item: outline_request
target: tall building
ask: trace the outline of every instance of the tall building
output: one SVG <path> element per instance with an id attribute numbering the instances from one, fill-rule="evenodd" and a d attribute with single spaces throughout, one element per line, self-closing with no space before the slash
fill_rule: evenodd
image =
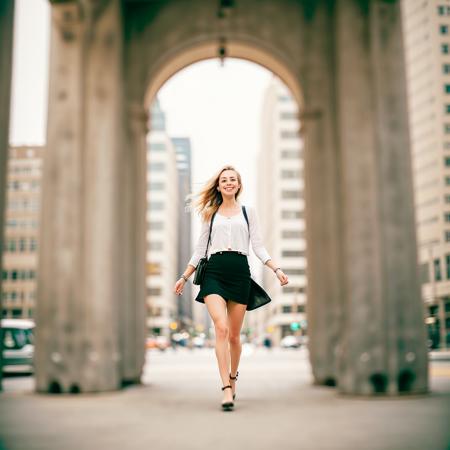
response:
<path id="1" fill-rule="evenodd" d="M 176 155 L 174 146 L 166 131 L 165 116 L 159 105 L 159 101 L 155 101 L 151 109 L 151 121 L 150 132 L 147 137 L 147 179 L 148 183 L 147 200 L 148 204 L 147 213 L 147 223 L 148 227 L 147 238 L 148 247 L 147 258 L 147 306 L 148 314 L 147 321 L 148 333 L 170 337 L 171 331 L 171 324 L 178 319 L 178 302 L 177 297 L 173 290 L 174 283 L 178 276 L 178 229 L 179 193 Z"/>
<path id="2" fill-rule="evenodd" d="M 37 249 L 38 245 L 40 198 L 41 186 L 43 147 L 32 146 L 10 147 L 7 174 L 7 198 L 5 216 L 5 224 L 3 246 L 3 254 L 2 317 L 25 318 L 30 318 L 34 317 L 36 293 Z"/>
<path id="3" fill-rule="evenodd" d="M 411 139 L 412 159 L 413 163 L 419 262 L 422 281 L 422 291 L 431 347 L 450 348 L 450 1 L 438 0 L 407 0 L 402 3 L 403 15 Z"/>
<path id="4" fill-rule="evenodd" d="M 303 334 L 306 330 L 305 304 L 306 300 L 306 254 L 303 186 L 303 145 L 299 135 L 298 105 L 284 84 L 275 77 L 265 93 L 262 121 L 262 143 L 259 161 L 258 199 L 257 204 L 265 244 L 269 253 L 288 276 L 290 281 L 287 286 L 281 287 L 277 278 L 267 270 L 263 270 L 263 283 L 273 301 L 266 307 L 254 312 L 255 319 L 251 326 L 259 336 L 269 333 L 275 345 L 286 335 Z"/>
<path id="5" fill-rule="evenodd" d="M 191 213 L 189 208 L 182 208 L 186 203 L 186 197 L 192 192 L 191 165 L 191 144 L 189 138 L 180 137 L 171 139 L 175 150 L 176 156 L 178 176 L 179 219 L 178 222 L 178 267 L 177 278 L 183 273 L 190 258 L 192 249 L 191 240 Z M 192 285 L 189 281 L 183 289 L 183 294 L 178 297 L 178 319 L 180 328 L 188 329 L 193 326 Z"/>

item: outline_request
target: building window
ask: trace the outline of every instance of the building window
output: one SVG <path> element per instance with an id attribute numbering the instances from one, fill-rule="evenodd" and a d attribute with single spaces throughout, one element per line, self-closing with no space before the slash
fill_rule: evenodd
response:
<path id="1" fill-rule="evenodd" d="M 148 165 L 149 171 L 152 172 L 159 172 L 164 171 L 166 166 L 164 162 L 150 162 Z"/>
<path id="2" fill-rule="evenodd" d="M 282 193 L 282 199 L 298 199 L 303 198 L 302 191 L 298 190 L 283 190 Z"/>
<path id="3" fill-rule="evenodd" d="M 24 238 L 20 238 L 19 241 L 19 250 L 20 252 L 24 252 L 26 249 L 26 239 Z"/>
<path id="4" fill-rule="evenodd" d="M 450 134 L 450 125 L 449 123 L 445 123 L 444 126 L 444 131 L 446 134 Z"/>
<path id="5" fill-rule="evenodd" d="M 445 43 L 443 44 L 441 44 L 441 53 L 445 54 L 449 54 L 449 44 Z"/>
<path id="6" fill-rule="evenodd" d="M 445 74 L 449 74 L 450 72 L 450 64 L 446 63 L 447 64 L 443 64 L 442 69 L 443 69 L 443 73 Z"/>
<path id="7" fill-rule="evenodd" d="M 283 305 L 282 308 L 282 313 L 291 313 L 292 311 L 292 307 L 289 305 Z"/>
<path id="8" fill-rule="evenodd" d="M 444 199 L 445 203 L 450 203 L 450 194 L 449 196 L 448 194 L 444 196 Z"/>
<path id="9" fill-rule="evenodd" d="M 149 287 L 151 288 L 147 288 L 147 295 L 152 296 L 159 296 L 162 294 L 162 290 L 161 287 Z"/>
<path id="10" fill-rule="evenodd" d="M 444 218 L 445 222 L 450 222 L 450 213 L 446 212 L 448 213 L 444 213 Z"/>
<path id="11" fill-rule="evenodd" d="M 441 269 L 440 260 L 439 258 L 435 259 L 434 260 L 434 275 L 435 281 L 441 281 L 442 279 Z"/>
<path id="12" fill-rule="evenodd" d="M 299 136 L 298 131 L 292 130 L 281 130 L 280 135 L 282 139 L 293 139 L 298 137 Z M 450 68 L 449 71 L 450 73 Z"/>
<path id="13" fill-rule="evenodd" d="M 164 143 L 151 143 L 150 146 L 150 151 L 165 151 L 166 147 Z"/>
<path id="14" fill-rule="evenodd" d="M 301 230 L 283 230 L 282 233 L 282 238 L 290 239 L 293 238 L 300 238 L 304 237 L 304 232 Z"/>
<path id="15" fill-rule="evenodd" d="M 450 279 L 450 254 L 446 254 L 445 258 L 446 262 L 446 277 L 449 281 Z"/>
<path id="16" fill-rule="evenodd" d="M 450 84 L 444 84 L 444 93 L 446 94 L 450 94 Z"/>
<path id="17" fill-rule="evenodd" d="M 444 113 L 445 112 L 447 114 L 449 114 L 450 112 L 450 104 L 446 104 L 445 107 Z"/>
<path id="18" fill-rule="evenodd" d="M 32 251 L 35 251 L 37 248 L 37 240 L 35 238 L 31 238 L 30 241 L 30 249 L 28 250 Z"/>
<path id="19" fill-rule="evenodd" d="M 164 226 L 164 223 L 160 221 L 150 221 L 148 225 L 149 230 L 162 230 Z"/>
<path id="20" fill-rule="evenodd" d="M 294 219 L 303 218 L 304 214 L 303 211 L 293 210 L 282 210 L 281 215 L 282 218 L 285 219 Z"/>
<path id="21" fill-rule="evenodd" d="M 301 268 L 296 268 L 294 269 L 285 269 L 283 272 L 287 275 L 305 275 L 305 269 Z"/>
<path id="22" fill-rule="evenodd" d="M 286 149 L 281 151 L 281 158 L 284 159 L 299 159 L 300 157 L 300 149 Z"/>
<path id="23" fill-rule="evenodd" d="M 291 112 L 285 111 L 280 113 L 280 117 L 282 120 L 297 119 L 297 117 L 298 117 L 296 112 Z"/>
<path id="24" fill-rule="evenodd" d="M 149 246 L 149 250 L 163 250 L 163 243 L 160 241 L 150 241 Z"/>
<path id="25" fill-rule="evenodd" d="M 291 170 L 285 169 L 281 171 L 281 178 L 284 179 L 296 179 L 301 177 L 302 175 L 302 171 L 300 170 Z"/>
<path id="26" fill-rule="evenodd" d="M 450 185 L 450 176 L 446 176 L 445 179 L 445 183 L 446 185 Z"/>
<path id="27" fill-rule="evenodd" d="M 447 25 L 440 25 L 439 30 L 440 28 L 440 34 L 448 34 L 449 29 Z"/>
<path id="28" fill-rule="evenodd" d="M 450 242 L 450 231 L 445 231 L 445 236 L 444 234 L 445 240 L 446 242 Z"/>
<path id="29" fill-rule="evenodd" d="M 282 257 L 304 257 L 305 255 L 305 251 L 303 250 L 283 250 L 282 253 Z"/>
<path id="30" fill-rule="evenodd" d="M 150 201 L 149 204 L 149 209 L 152 211 L 159 211 L 164 209 L 164 203 L 159 201 Z"/>
<path id="31" fill-rule="evenodd" d="M 150 182 L 148 185 L 148 190 L 153 191 L 159 191 L 164 190 L 165 186 L 164 182 Z M 449 125 L 449 131 L 450 129 L 450 123 Z"/>

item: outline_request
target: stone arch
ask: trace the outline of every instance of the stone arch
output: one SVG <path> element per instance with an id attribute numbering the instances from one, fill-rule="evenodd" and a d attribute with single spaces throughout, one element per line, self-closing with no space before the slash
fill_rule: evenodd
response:
<path id="1" fill-rule="evenodd" d="M 164 56 L 149 67 L 149 72 L 146 79 L 147 88 L 144 97 L 144 105 L 147 110 L 153 98 L 165 82 L 167 81 L 179 71 L 194 63 L 209 59 L 214 59 L 218 58 L 218 49 L 221 44 L 214 41 L 198 44 L 186 45 L 176 51 L 172 51 L 170 55 Z M 226 58 L 233 58 L 246 60 L 262 66 L 276 75 L 287 85 L 297 102 L 300 113 L 303 108 L 304 102 L 304 95 L 295 73 L 295 69 L 271 52 L 263 48 L 243 42 L 238 42 L 232 41 L 224 44 L 226 51 Z"/>

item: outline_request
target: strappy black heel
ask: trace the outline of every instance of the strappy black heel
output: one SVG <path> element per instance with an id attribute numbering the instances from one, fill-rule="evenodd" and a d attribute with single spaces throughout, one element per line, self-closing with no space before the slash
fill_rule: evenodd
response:
<path id="1" fill-rule="evenodd" d="M 233 410 L 234 406 L 234 403 L 232 402 L 225 402 L 221 404 L 223 411 L 229 411 Z M 232 386 L 230 385 L 228 385 L 221 388 L 222 390 L 223 391 L 228 388 L 232 389 Z"/>
<path id="2" fill-rule="evenodd" d="M 236 375 L 237 376 L 233 377 L 231 376 L 231 372 L 229 376 L 230 380 L 232 380 L 237 381 L 239 373 L 237 370 Z M 233 400 L 235 400 L 236 395 L 234 392 L 233 396 Z"/>

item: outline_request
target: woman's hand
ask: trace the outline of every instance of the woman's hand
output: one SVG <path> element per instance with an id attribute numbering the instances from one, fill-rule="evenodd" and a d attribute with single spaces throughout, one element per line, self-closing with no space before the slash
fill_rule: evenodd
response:
<path id="1" fill-rule="evenodd" d="M 174 291 L 177 295 L 181 295 L 183 293 L 183 289 L 185 284 L 185 282 L 184 278 L 180 278 L 175 284 Z"/>
<path id="2" fill-rule="evenodd" d="M 287 284 L 288 284 L 288 278 L 281 269 L 280 269 L 276 271 L 276 275 L 277 277 L 280 281 L 280 285 L 283 286 Z"/>

